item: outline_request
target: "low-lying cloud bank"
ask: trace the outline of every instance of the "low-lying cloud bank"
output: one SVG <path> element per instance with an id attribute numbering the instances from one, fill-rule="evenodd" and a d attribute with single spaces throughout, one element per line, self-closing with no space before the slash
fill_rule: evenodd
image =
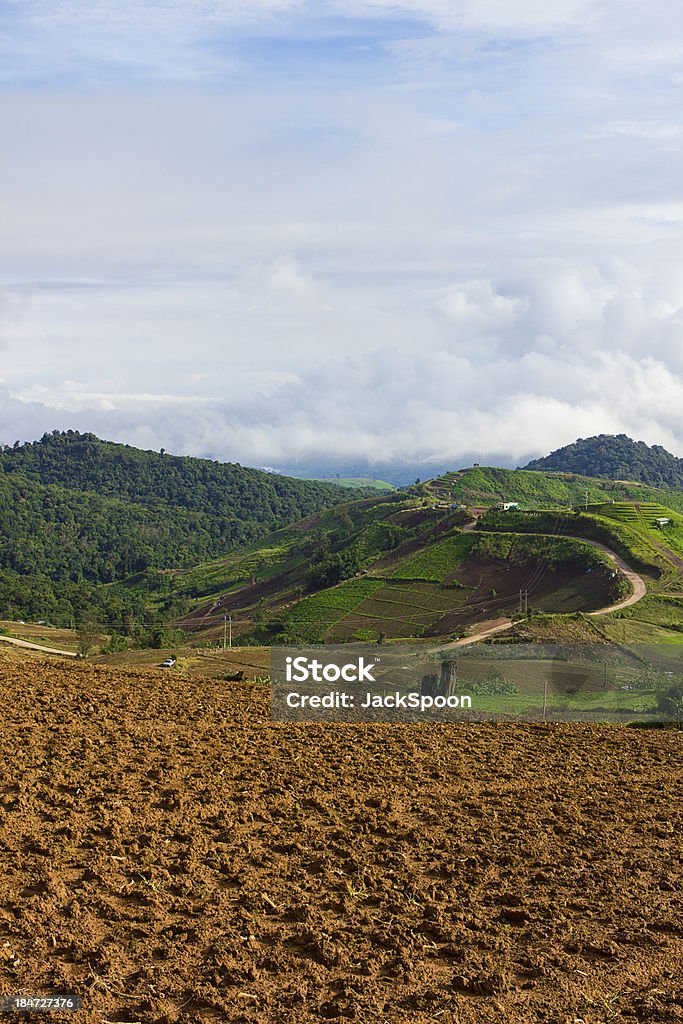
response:
<path id="1" fill-rule="evenodd" d="M 682 317 L 683 285 L 619 264 L 607 271 L 548 261 L 526 267 L 526 276 L 470 279 L 417 296 L 406 311 L 422 344 L 412 344 L 405 321 L 395 343 L 355 350 L 350 337 L 347 354 L 295 346 L 299 332 L 351 331 L 354 322 L 343 289 L 324 288 L 324 302 L 318 302 L 315 282 L 296 264 L 280 262 L 265 273 L 264 281 L 233 300 L 233 317 L 243 331 L 249 329 L 237 312 L 259 292 L 262 324 L 289 294 L 280 323 L 282 333 L 261 370 L 249 346 L 232 353 L 217 378 L 210 371 L 169 375 L 159 366 L 160 390 L 121 392 L 109 384 L 95 391 L 86 380 L 0 391 L 0 435 L 5 442 L 39 436 L 45 430 L 72 427 L 141 446 L 256 465 L 314 467 L 357 464 L 438 467 L 477 461 L 514 465 L 583 436 L 622 432 L 681 454 L 683 431 L 682 349 L 679 342 Z"/>

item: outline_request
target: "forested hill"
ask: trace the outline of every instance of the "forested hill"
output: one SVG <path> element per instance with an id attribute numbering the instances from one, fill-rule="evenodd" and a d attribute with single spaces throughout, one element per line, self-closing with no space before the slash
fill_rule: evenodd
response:
<path id="1" fill-rule="evenodd" d="M 96 435 L 54 431 L 35 442 L 4 447 L 0 452 L 0 473 L 13 474 L 44 484 L 56 485 L 71 490 L 95 492 L 102 496 L 130 502 L 152 509 L 175 507 L 231 519 L 236 525 L 233 540 L 242 539 L 237 524 L 243 525 L 243 539 L 250 540 L 256 535 L 297 520 L 311 513 L 360 495 L 335 485 L 294 479 L 243 467 L 238 464 L 225 464 L 209 460 L 141 450 L 125 445 L 99 440 Z"/>
<path id="2" fill-rule="evenodd" d="M 36 442 L 0 448 L 0 618 L 40 618 L 65 624 L 88 617 L 107 624 L 172 615 L 179 611 L 172 591 L 156 610 L 147 607 L 144 597 L 121 584 L 132 575 L 153 576 L 163 570 L 196 564 L 223 555 L 276 529 L 347 500 L 361 498 L 363 493 L 333 484 L 296 480 L 228 464 L 145 451 L 100 440 L 91 434 L 54 432 Z"/>
<path id="3" fill-rule="evenodd" d="M 614 435 L 603 434 L 580 440 L 552 452 L 549 456 L 532 461 L 523 468 L 528 470 L 566 472 L 615 480 L 630 480 L 675 490 L 683 490 L 683 459 L 675 456 L 659 445 L 649 446 L 641 441 L 635 441 L 624 434 Z"/>

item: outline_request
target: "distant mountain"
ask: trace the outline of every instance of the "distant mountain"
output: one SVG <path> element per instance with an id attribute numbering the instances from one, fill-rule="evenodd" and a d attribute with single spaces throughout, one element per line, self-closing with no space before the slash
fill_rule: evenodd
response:
<path id="1" fill-rule="evenodd" d="M 659 445 L 649 446 L 641 441 L 635 441 L 624 434 L 612 435 L 602 434 L 581 440 L 552 452 L 549 456 L 529 462 L 523 469 L 548 472 L 567 472 L 608 479 L 637 481 L 654 486 L 683 491 L 683 459 L 675 456 Z"/>

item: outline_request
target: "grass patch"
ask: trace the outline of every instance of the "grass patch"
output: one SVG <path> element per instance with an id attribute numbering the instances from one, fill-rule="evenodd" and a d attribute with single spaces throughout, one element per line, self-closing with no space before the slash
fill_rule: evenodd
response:
<path id="1" fill-rule="evenodd" d="M 389 576 L 393 578 L 411 580 L 422 580 L 436 582 L 442 582 L 459 567 L 462 562 L 477 546 L 475 537 L 471 534 L 457 533 L 442 540 L 413 556 L 403 559 L 390 571 Z"/>

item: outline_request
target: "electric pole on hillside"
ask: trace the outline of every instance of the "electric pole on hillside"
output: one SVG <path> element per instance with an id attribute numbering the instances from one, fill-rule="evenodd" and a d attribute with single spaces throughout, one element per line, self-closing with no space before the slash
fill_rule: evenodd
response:
<path id="1" fill-rule="evenodd" d="M 232 648 L 232 617 L 230 614 L 229 619 L 229 647 Z"/>
<path id="2" fill-rule="evenodd" d="M 519 595 L 519 614 L 528 614 L 528 589 L 522 590 L 520 588 Z"/>
<path id="3" fill-rule="evenodd" d="M 588 505 L 589 493 L 587 488 L 586 487 L 585 494 L 585 506 L 587 512 L 588 510 Z"/>
<path id="4" fill-rule="evenodd" d="M 227 615 L 224 614 L 224 619 L 223 642 L 223 649 L 225 650 L 227 646 Z"/>

